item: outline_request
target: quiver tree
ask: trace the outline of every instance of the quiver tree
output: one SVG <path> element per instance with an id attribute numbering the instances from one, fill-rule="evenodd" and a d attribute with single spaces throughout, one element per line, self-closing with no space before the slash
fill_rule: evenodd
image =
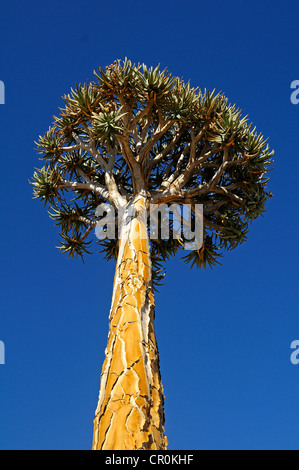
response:
<path id="1" fill-rule="evenodd" d="M 92 241 L 100 244 L 107 259 L 116 259 L 116 264 L 106 356 L 102 369 L 99 399 L 94 421 L 93 449 L 166 449 L 167 441 L 164 432 L 163 390 L 160 376 L 158 351 L 154 331 L 154 288 L 163 278 L 165 261 L 179 250 L 183 250 L 184 260 L 198 267 L 214 266 L 225 251 L 235 248 L 246 239 L 250 223 L 264 212 L 266 200 L 272 195 L 266 190 L 267 174 L 273 153 L 264 139 L 240 112 L 223 94 L 195 89 L 181 79 L 174 77 L 166 70 L 155 69 L 125 61 L 119 61 L 94 73 L 97 80 L 78 85 L 62 98 L 65 106 L 44 136 L 38 139 L 38 152 L 46 163 L 44 167 L 35 171 L 33 179 L 34 195 L 49 206 L 49 213 L 60 230 L 60 249 L 69 256 L 83 256 L 90 251 Z M 203 245 L 199 248 L 186 252 L 186 237 L 162 239 L 158 236 L 150 239 L 147 221 L 150 204 L 174 204 L 190 204 L 193 215 L 196 204 L 203 206 Z M 109 204 L 119 215 L 114 238 L 96 239 L 94 231 L 102 219 L 96 210 L 102 203 Z M 133 209 L 128 217 L 127 208 Z"/>

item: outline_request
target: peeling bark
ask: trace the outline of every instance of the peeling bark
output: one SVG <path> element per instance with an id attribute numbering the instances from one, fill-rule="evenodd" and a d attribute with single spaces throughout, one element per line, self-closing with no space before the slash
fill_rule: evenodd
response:
<path id="1" fill-rule="evenodd" d="M 141 196 L 136 198 L 133 204 L 135 215 L 124 214 L 119 251 L 114 282 L 106 357 L 102 369 L 99 399 L 94 421 L 93 450 L 165 450 L 168 443 L 164 431 L 164 394 L 160 376 L 159 359 L 154 327 L 154 297 L 152 289 L 150 252 L 146 221 L 146 200 Z"/>

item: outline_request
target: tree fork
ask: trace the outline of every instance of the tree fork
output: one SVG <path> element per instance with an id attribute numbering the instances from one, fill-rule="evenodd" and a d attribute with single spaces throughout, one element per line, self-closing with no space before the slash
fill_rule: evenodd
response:
<path id="1" fill-rule="evenodd" d="M 99 398 L 94 421 L 93 450 L 165 450 L 168 443 L 164 431 L 164 395 L 161 381 L 158 351 L 154 328 L 154 297 L 152 287 L 150 250 L 146 220 L 146 199 L 140 196 L 136 198 L 129 214 L 124 214 L 114 282 L 106 356 L 102 370 Z"/>

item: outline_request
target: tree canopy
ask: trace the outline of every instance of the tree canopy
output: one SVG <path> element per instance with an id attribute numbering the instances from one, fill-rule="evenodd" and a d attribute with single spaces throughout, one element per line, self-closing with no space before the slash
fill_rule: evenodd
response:
<path id="1" fill-rule="evenodd" d="M 268 174 L 272 160 L 273 152 L 264 138 L 234 104 L 230 104 L 224 94 L 192 87 L 182 79 L 171 75 L 168 71 L 139 64 L 135 65 L 126 59 L 94 71 L 95 79 L 75 86 L 63 99 L 64 105 L 44 136 L 38 137 L 37 150 L 45 165 L 35 171 L 33 177 L 34 197 L 42 200 L 49 209 L 50 216 L 60 230 L 60 249 L 69 256 L 83 256 L 91 250 L 92 234 L 99 218 L 94 211 L 101 202 L 109 202 L 117 210 L 141 193 L 152 203 L 202 204 L 204 220 L 204 242 L 201 249 L 184 253 L 184 260 L 198 267 L 215 266 L 224 251 L 234 249 L 246 239 L 250 223 L 264 212 L 267 199 L 273 195 L 267 190 Z M 164 261 L 184 247 L 185 239 L 165 239 L 150 240 L 154 275 L 157 283 L 162 279 Z M 117 236 L 115 240 L 98 240 L 107 259 L 116 258 L 118 250 Z"/>

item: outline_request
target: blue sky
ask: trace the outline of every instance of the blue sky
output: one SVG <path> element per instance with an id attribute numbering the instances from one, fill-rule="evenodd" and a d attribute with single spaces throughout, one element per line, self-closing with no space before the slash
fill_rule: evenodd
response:
<path id="1" fill-rule="evenodd" d="M 0 78 L 5 84 L 5 105 L 0 106 L 0 127 L 2 179 L 0 188 L 1 202 L 1 300 L 0 339 L 5 343 L 6 363 L 0 367 L 0 449 L 91 449 L 92 423 L 97 401 L 100 375 L 108 333 L 108 319 L 114 271 L 113 263 L 105 263 L 100 253 L 88 256 L 84 265 L 79 259 L 68 259 L 57 250 L 58 232 L 41 204 L 32 198 L 32 188 L 28 183 L 34 168 L 41 165 L 33 142 L 47 130 L 62 103 L 61 97 L 77 83 L 92 79 L 94 70 L 127 56 L 131 61 L 166 67 L 173 74 L 191 81 L 192 85 L 224 92 L 231 102 L 235 102 L 264 135 L 275 150 L 275 163 L 269 186 L 275 197 L 269 200 L 266 214 L 252 225 L 247 241 L 222 259 L 222 265 L 211 271 L 192 270 L 177 257 L 168 263 L 165 284 L 156 297 L 156 328 L 165 396 L 166 430 L 170 449 L 299 449 L 299 367 L 290 363 L 291 341 L 299 339 L 298 294 L 298 144 L 299 106 L 290 103 L 291 81 L 299 79 L 298 61 L 299 5 L 294 1 L 179 1 L 173 0 L 89 2 L 48 0 L 23 2 L 12 0 L 1 5 L 0 58 Z"/>

